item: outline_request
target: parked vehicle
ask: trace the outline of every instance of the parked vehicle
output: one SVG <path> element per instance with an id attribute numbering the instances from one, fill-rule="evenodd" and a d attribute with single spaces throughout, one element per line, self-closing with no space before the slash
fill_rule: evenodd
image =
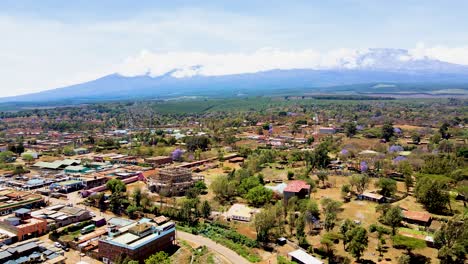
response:
<path id="1" fill-rule="evenodd" d="M 91 225 L 89 225 L 81 229 L 81 234 L 86 234 L 91 232 L 95 230 L 96 226 L 93 224 Z"/>

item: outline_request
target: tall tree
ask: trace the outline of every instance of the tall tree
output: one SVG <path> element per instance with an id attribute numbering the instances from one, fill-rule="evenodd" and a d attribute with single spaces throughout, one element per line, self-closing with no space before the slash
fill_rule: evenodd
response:
<path id="1" fill-rule="evenodd" d="M 386 122 L 382 127 L 382 138 L 386 141 L 388 142 L 394 135 L 394 128 L 392 123 L 390 122 Z"/>
<path id="2" fill-rule="evenodd" d="M 357 261 L 359 261 L 363 253 L 367 247 L 368 245 L 368 237 L 367 230 L 360 226 L 358 226 L 347 232 L 349 232 L 348 236 L 352 238 L 348 245 L 348 250 L 351 254 L 352 256 L 356 258 Z"/>
<path id="3" fill-rule="evenodd" d="M 392 227 L 392 234 L 395 235 L 396 233 L 396 228 L 400 225 L 402 220 L 403 220 L 403 217 L 401 209 L 397 206 L 394 206 L 387 210 L 384 216 L 384 222 Z"/>
<path id="4" fill-rule="evenodd" d="M 434 179 L 428 176 L 419 176 L 417 180 L 415 188 L 415 195 L 418 202 L 422 203 L 427 210 L 431 212 L 440 212 L 446 209 L 449 201 L 448 187 L 446 183 L 439 179 Z"/>
<path id="5" fill-rule="evenodd" d="M 468 254 L 468 219 L 464 216 L 457 216 L 447 222 L 443 224 L 441 228 L 435 233 L 434 240 L 434 244 L 438 250 L 438 257 L 441 261 L 441 264 L 447 264 L 451 263 L 456 264 L 460 264 L 465 263 L 466 257 L 467 252 Z"/>
<path id="6" fill-rule="evenodd" d="M 376 187 L 380 188 L 380 189 L 379 193 L 384 196 L 389 197 L 390 197 L 395 193 L 397 189 L 397 185 L 395 180 L 388 178 L 381 178 L 375 183 Z"/>
<path id="7" fill-rule="evenodd" d="M 344 131 L 347 137 L 351 137 L 355 135 L 357 131 L 357 128 L 355 123 L 353 122 L 348 122 L 344 124 Z"/>

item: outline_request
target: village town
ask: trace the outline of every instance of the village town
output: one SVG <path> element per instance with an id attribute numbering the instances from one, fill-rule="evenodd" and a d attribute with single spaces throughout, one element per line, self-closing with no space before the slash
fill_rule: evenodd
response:
<path id="1" fill-rule="evenodd" d="M 149 108 L 150 104 L 108 104 L 3 112 L 0 117 L 0 263 L 18 264 L 29 263 L 237 263 L 450 263 L 465 263 L 468 234 L 466 201 L 468 193 L 466 101 L 453 99 L 418 100 L 309 100 L 298 98 L 282 98 L 267 107 L 260 102 L 248 102 L 260 108 L 251 109 L 239 101 L 239 107 L 231 104 L 231 110 L 202 110 L 194 102 L 191 109 L 176 113 L 173 104 L 156 105 L 157 109 L 170 109 L 164 112 Z"/>

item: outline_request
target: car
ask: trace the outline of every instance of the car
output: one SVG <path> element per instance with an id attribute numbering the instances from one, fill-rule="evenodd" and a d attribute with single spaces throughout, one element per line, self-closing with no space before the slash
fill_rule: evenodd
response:
<path id="1" fill-rule="evenodd" d="M 63 250 L 67 252 L 69 251 L 69 248 L 68 247 L 64 247 Z"/>
<path id="2" fill-rule="evenodd" d="M 54 246 L 58 248 L 62 248 L 62 245 L 58 242 L 54 242 Z"/>

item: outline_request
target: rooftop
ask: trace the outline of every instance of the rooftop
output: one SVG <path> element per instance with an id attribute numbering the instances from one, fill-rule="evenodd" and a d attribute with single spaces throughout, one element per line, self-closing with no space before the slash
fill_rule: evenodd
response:
<path id="1" fill-rule="evenodd" d="M 324 262 L 310 255 L 303 250 L 299 249 L 288 253 L 288 255 L 300 261 L 305 264 L 323 264 Z"/>
<path id="2" fill-rule="evenodd" d="M 299 192 L 303 189 L 310 189 L 310 185 L 305 182 L 306 181 L 299 180 L 296 180 L 289 182 L 285 189 L 283 190 L 286 192 L 295 192 L 295 193 Z"/>
<path id="3" fill-rule="evenodd" d="M 415 211 L 404 210 L 402 211 L 404 218 L 418 221 L 425 222 L 429 222 L 431 218 L 431 215 L 429 214 L 428 213 Z"/>

